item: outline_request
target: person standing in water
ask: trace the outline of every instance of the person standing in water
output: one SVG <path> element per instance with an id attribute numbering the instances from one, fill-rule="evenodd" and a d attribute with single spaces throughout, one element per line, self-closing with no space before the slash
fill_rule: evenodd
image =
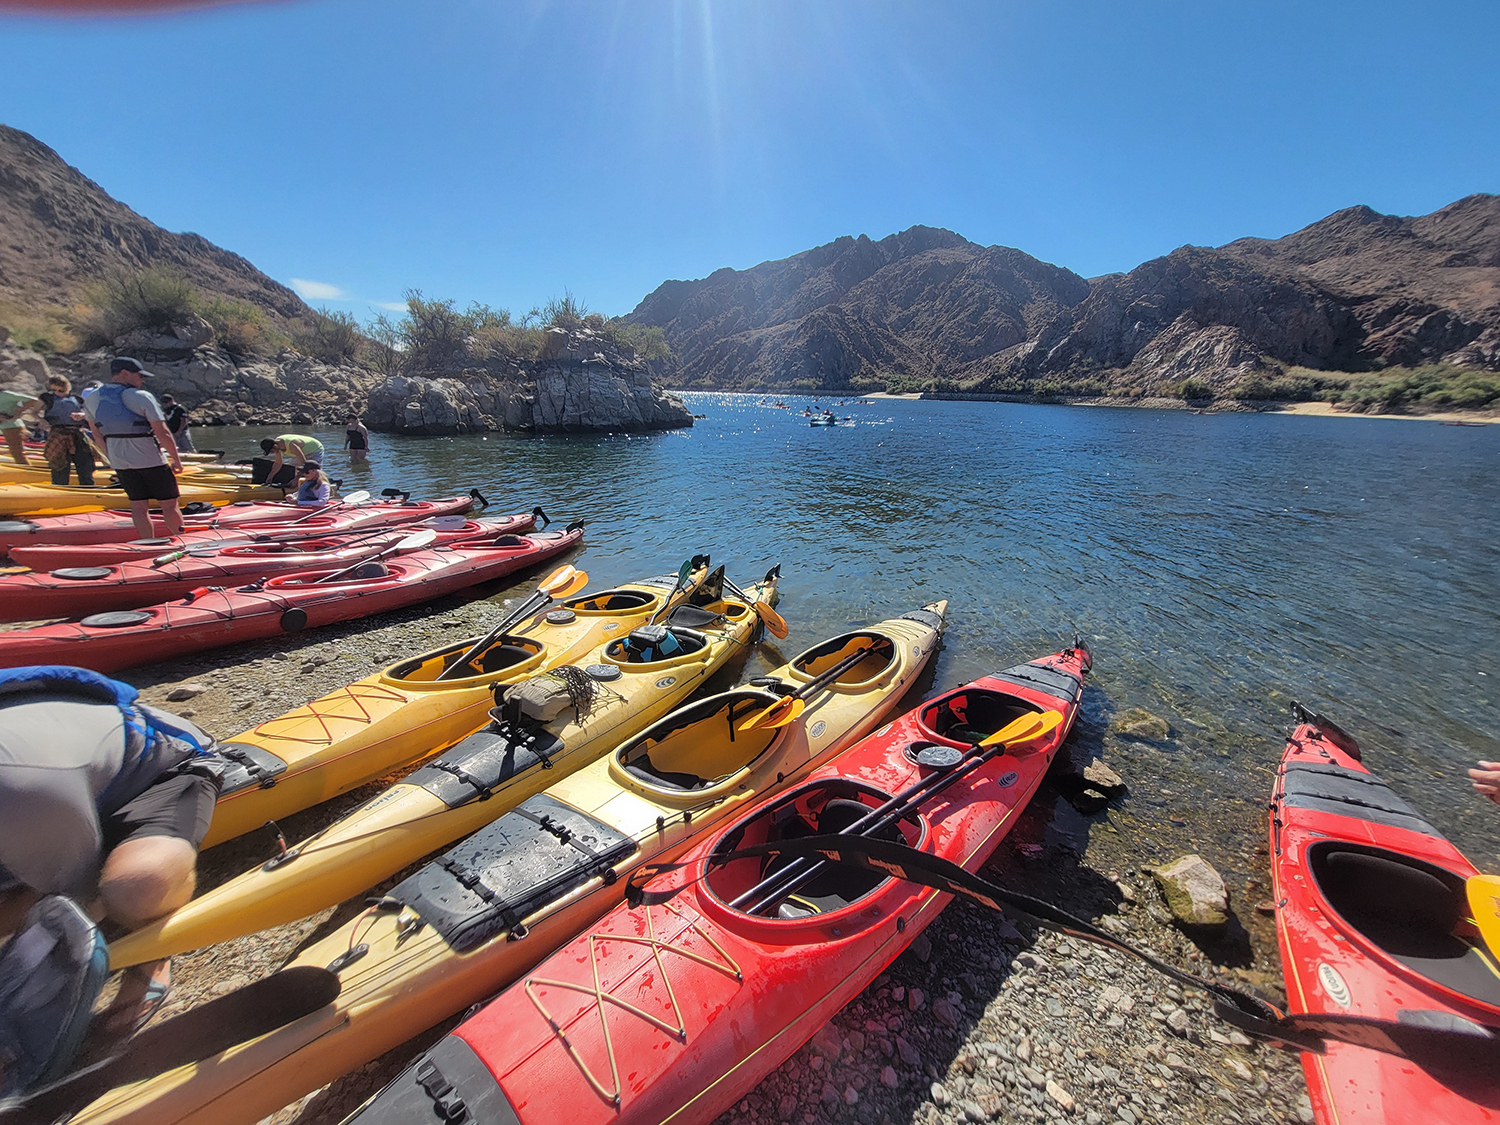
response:
<path id="1" fill-rule="evenodd" d="M 158 503 L 169 535 L 181 536 L 184 527 L 179 505 L 179 491 L 175 474 L 182 472 L 182 464 L 158 400 L 143 388 L 148 374 L 134 357 L 118 357 L 111 361 L 112 383 L 85 394 L 84 406 L 96 442 L 103 450 L 129 500 L 133 523 L 140 538 L 152 538 L 155 534 L 150 515 L 151 502 Z"/>
<path id="2" fill-rule="evenodd" d="M 362 423 L 358 415 L 349 414 L 346 424 L 346 440 L 344 448 L 349 451 L 351 463 L 356 464 L 366 463 L 368 446 L 368 430 Z"/>

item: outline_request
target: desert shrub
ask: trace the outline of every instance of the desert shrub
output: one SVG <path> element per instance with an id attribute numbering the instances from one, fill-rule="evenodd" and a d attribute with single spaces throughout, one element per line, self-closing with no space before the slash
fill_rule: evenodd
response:
<path id="1" fill-rule="evenodd" d="M 367 342 L 366 356 L 371 367 L 382 375 L 395 376 L 404 373 L 406 358 L 404 336 L 400 325 L 384 313 L 378 313 L 365 325 L 364 332 Z"/>
<path id="2" fill-rule="evenodd" d="M 1355 412 L 1398 413 L 1461 409 L 1483 409 L 1500 405 L 1500 375 L 1442 364 L 1435 364 L 1411 368 L 1389 368 L 1374 373 L 1351 376 L 1347 386 L 1338 396 L 1339 404 Z"/>
<path id="3" fill-rule="evenodd" d="M 1212 400 L 1215 396 L 1215 390 L 1206 382 L 1198 379 L 1190 378 L 1182 381 L 1169 389 L 1170 394 L 1185 400 Z"/>
<path id="4" fill-rule="evenodd" d="M 84 304 L 77 311 L 73 326 L 83 347 L 109 346 L 118 336 L 140 329 L 164 333 L 187 321 L 199 312 L 198 294 L 184 276 L 168 267 L 151 267 L 138 273 L 117 275 L 92 284 L 84 289 Z"/>
<path id="5" fill-rule="evenodd" d="M 647 360 L 663 360 L 672 358 L 673 353 L 660 326 L 632 324 L 617 318 L 602 324 L 601 334 L 618 346 L 633 348 L 637 358 Z"/>
<path id="6" fill-rule="evenodd" d="M 453 300 L 428 300 L 418 289 L 406 292 L 407 312 L 400 324 L 408 370 L 419 371 L 438 371 L 462 367 L 469 358 L 468 342 L 476 327 L 470 314 L 458 310 Z"/>
<path id="7" fill-rule="evenodd" d="M 263 311 L 251 303 L 233 298 L 220 297 L 204 300 L 195 297 L 193 311 L 213 327 L 215 343 L 237 358 L 271 354 L 290 343 L 289 337 L 269 324 Z"/>
<path id="8" fill-rule="evenodd" d="M 358 321 L 351 313 L 320 308 L 312 310 L 310 317 L 304 317 L 292 335 L 293 345 L 303 354 L 326 363 L 335 364 L 353 362 L 359 357 L 363 341 Z"/>
<path id="9" fill-rule="evenodd" d="M 1230 392 L 1230 397 L 1241 400 L 1315 401 L 1335 397 L 1347 384 L 1347 378 L 1313 371 L 1302 367 L 1284 372 L 1254 375 L 1235 386 Z"/>
<path id="10" fill-rule="evenodd" d="M 565 290 L 563 296 L 550 299 L 541 309 L 541 316 L 546 326 L 559 328 L 571 332 L 583 326 L 585 318 L 589 313 L 587 306 L 581 301 L 575 298 L 570 290 Z"/>

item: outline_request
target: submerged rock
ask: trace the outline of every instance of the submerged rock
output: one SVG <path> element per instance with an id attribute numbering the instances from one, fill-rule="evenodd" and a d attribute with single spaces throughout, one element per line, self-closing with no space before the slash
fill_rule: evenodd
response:
<path id="1" fill-rule="evenodd" d="M 1170 724 L 1165 720 L 1141 708 L 1130 708 L 1114 717 L 1110 724 L 1110 731 L 1122 736 L 1147 741 L 1160 741 L 1169 737 L 1171 732 Z"/>
<path id="2" fill-rule="evenodd" d="M 1203 932 L 1221 934 L 1228 928 L 1228 892 L 1222 878 L 1213 866 L 1200 856 L 1191 854 L 1179 858 L 1164 867 L 1149 870 L 1160 886 L 1173 917 L 1179 925 Z"/>

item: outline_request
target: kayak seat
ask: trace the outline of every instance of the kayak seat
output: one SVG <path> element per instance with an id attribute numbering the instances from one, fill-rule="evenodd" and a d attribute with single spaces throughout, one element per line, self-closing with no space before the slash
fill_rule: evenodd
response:
<path id="1" fill-rule="evenodd" d="M 1333 911 L 1348 926 L 1402 964 L 1445 987 L 1489 1005 L 1500 1006 L 1500 978 L 1488 953 L 1452 931 L 1466 915 L 1465 880 L 1454 872 L 1386 849 L 1328 840 L 1308 847 L 1308 864 L 1318 888 Z"/>
<path id="2" fill-rule="evenodd" d="M 724 699 L 710 699 L 684 710 L 671 728 L 653 728 L 651 735 L 621 750 L 620 762 L 626 772 L 655 788 L 685 791 L 705 789 L 749 766 L 779 738 L 779 729 L 760 729 L 749 732 L 738 732 L 737 725 L 750 714 L 768 705 L 767 699 L 759 694 Z"/>
<path id="3" fill-rule="evenodd" d="M 794 897 L 802 909 L 810 906 L 820 913 L 826 913 L 843 908 L 868 894 L 889 877 L 884 873 L 829 863 L 824 865 L 812 879 L 798 888 Z M 810 834 L 821 835 L 837 835 L 870 813 L 872 809 L 862 801 L 846 798 L 835 798 L 828 801 L 816 815 Z M 868 835 L 872 838 L 900 842 L 903 838 L 898 826 L 892 823 Z"/>
<path id="4" fill-rule="evenodd" d="M 1001 730 L 1015 720 L 1027 715 L 1043 713 L 1044 708 L 1016 696 L 991 690 L 969 689 L 935 701 L 922 712 L 921 721 L 937 735 L 958 742 L 976 743 Z"/>
<path id="5" fill-rule="evenodd" d="M 624 664 L 651 663 L 698 651 L 707 645 L 707 637 L 690 629 L 652 625 L 638 627 L 626 637 L 610 642 L 605 651 L 606 657 Z"/>
<path id="6" fill-rule="evenodd" d="M 844 684 L 862 683 L 879 675 L 889 668 L 896 655 L 895 644 L 886 636 L 871 632 L 859 632 L 843 635 L 810 649 L 794 660 L 793 665 L 798 671 L 810 677 L 817 677 L 864 648 L 869 650 L 867 655 L 839 675 L 836 682 Z"/>

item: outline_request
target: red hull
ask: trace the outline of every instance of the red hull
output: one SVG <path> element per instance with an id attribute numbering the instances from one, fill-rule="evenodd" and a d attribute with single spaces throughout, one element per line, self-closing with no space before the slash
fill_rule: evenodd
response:
<path id="1" fill-rule="evenodd" d="M 988 859 L 1031 798 L 1074 720 L 1086 658 L 1070 652 L 976 681 L 924 705 L 860 742 L 791 791 L 753 809 L 691 850 L 677 879 L 691 884 L 666 905 L 618 908 L 460 1026 L 353 1118 L 360 1125 L 395 1125 L 420 1104 L 424 1065 L 435 1065 L 481 1120 L 608 1125 L 710 1121 L 745 1095 L 873 980 L 942 910 L 950 896 L 894 878 L 850 891 L 848 903 L 798 918 L 750 916 L 725 904 L 760 875 L 757 859 L 708 868 L 712 851 L 759 842 L 790 811 L 826 818 L 813 827 L 822 832 L 839 798 L 873 805 L 931 775 L 905 754 L 914 742 L 966 748 L 936 732 L 949 727 L 955 701 L 973 718 L 981 700 L 1018 699 L 1021 710 L 1060 711 L 1065 721 L 1042 739 L 990 760 L 908 814 L 900 828 L 911 845 L 976 870 Z M 1020 681 L 1040 666 L 1070 672 L 1064 698 Z M 817 903 L 844 903 L 837 893 L 814 901 L 821 880 L 798 893 Z"/>
<path id="2" fill-rule="evenodd" d="M 75 621 L 0 632 L 0 667 L 64 663 L 106 672 L 169 659 L 190 652 L 368 616 L 439 597 L 454 591 L 493 580 L 558 555 L 582 541 L 582 527 L 565 532 L 545 532 L 523 537 L 519 545 L 484 544 L 418 550 L 386 561 L 391 573 L 381 578 L 311 584 L 320 575 L 333 573 L 336 568 L 280 575 L 266 581 L 262 589 L 210 589 L 193 599 L 169 602 L 129 612 L 147 615 L 140 622 L 114 627 L 91 627 Z"/>
<path id="3" fill-rule="evenodd" d="M 1364 1016 L 1396 1021 L 1403 1011 L 1451 1013 L 1490 1027 L 1500 1025 L 1500 975 L 1480 945 L 1452 935 L 1451 918 L 1427 932 L 1405 920 L 1394 943 L 1390 907 L 1409 910 L 1413 900 L 1405 891 L 1406 870 L 1458 888 L 1455 909 L 1462 900 L 1462 881 L 1477 872 L 1459 851 L 1356 760 L 1322 737 L 1312 725 L 1298 726 L 1283 756 L 1271 804 L 1271 856 L 1277 924 L 1290 1011 Z M 1500 1121 L 1500 1081 L 1459 1093 L 1409 1061 L 1335 1041 L 1324 1056 L 1302 1055 L 1315 1116 L 1326 1125 L 1365 1125 L 1423 1120 L 1448 1124 Z"/>
<path id="4" fill-rule="evenodd" d="M 473 498 L 465 496 L 430 502 L 383 502 L 347 507 L 337 507 L 294 523 L 296 516 L 281 506 L 271 521 L 243 520 L 230 525 L 191 525 L 182 537 L 140 541 L 132 529 L 128 539 L 92 539 L 70 542 L 10 542 L 11 537 L 0 531 L 0 543 L 6 543 L 11 560 L 35 570 L 50 570 L 62 567 L 106 565 L 126 561 L 146 561 L 171 549 L 265 536 L 269 539 L 313 538 L 392 525 L 403 525 L 441 516 L 463 514 L 473 505 Z M 112 516 L 116 513 L 93 513 L 89 515 Z M 55 517 L 61 521 L 79 517 Z"/>
<path id="5" fill-rule="evenodd" d="M 224 550 L 209 557 L 187 557 L 154 568 L 149 562 L 129 562 L 88 569 L 106 572 L 93 577 L 67 576 L 66 571 L 0 575 L 0 621 L 32 621 L 135 608 L 181 597 L 202 586 L 243 584 L 258 578 L 298 571 L 349 565 L 399 541 L 412 528 L 397 526 L 324 539 L 280 541 Z M 506 517 L 464 521 L 460 527 L 438 531 L 436 545 L 476 543 L 527 532 L 535 525 L 535 515 L 525 513 Z"/>

